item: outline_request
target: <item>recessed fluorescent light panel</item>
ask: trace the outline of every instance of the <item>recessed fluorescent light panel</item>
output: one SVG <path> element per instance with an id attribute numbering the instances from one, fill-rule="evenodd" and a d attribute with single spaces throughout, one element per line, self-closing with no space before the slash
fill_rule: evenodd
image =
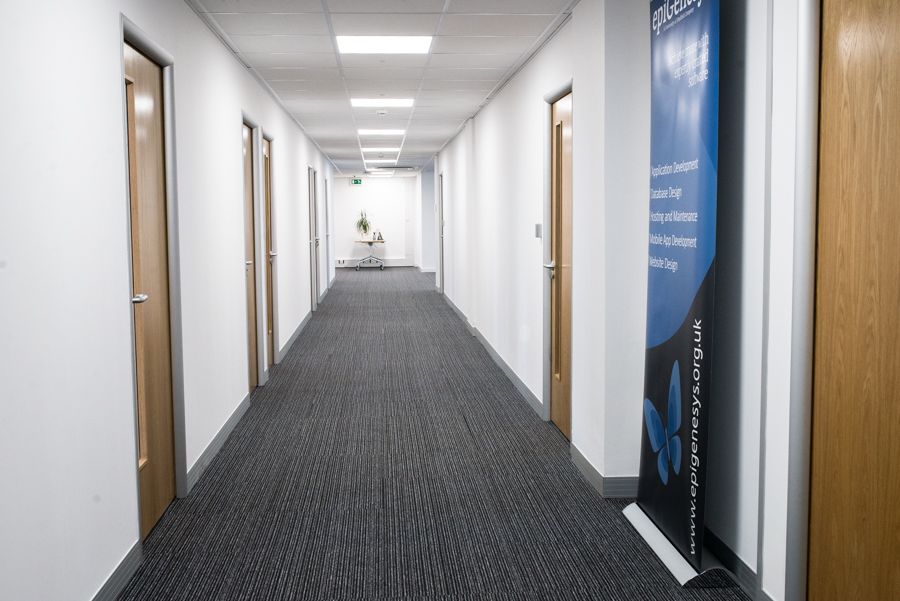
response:
<path id="1" fill-rule="evenodd" d="M 371 164 L 395 164 L 397 161 L 397 159 L 366 159 L 364 163 Z"/>
<path id="2" fill-rule="evenodd" d="M 353 107 L 362 108 L 408 108 L 414 106 L 414 99 L 410 98 L 352 98 L 351 103 Z"/>
<path id="3" fill-rule="evenodd" d="M 400 152 L 401 148 L 399 147 L 365 147 L 361 149 L 363 153 L 374 153 L 378 152 L 381 153 L 385 153 Z"/>
<path id="4" fill-rule="evenodd" d="M 407 132 L 403 129 L 358 129 L 358 136 L 402 136 Z"/>
<path id="5" fill-rule="evenodd" d="M 432 36 L 336 36 L 339 52 L 343 54 L 428 54 L 432 43 Z"/>

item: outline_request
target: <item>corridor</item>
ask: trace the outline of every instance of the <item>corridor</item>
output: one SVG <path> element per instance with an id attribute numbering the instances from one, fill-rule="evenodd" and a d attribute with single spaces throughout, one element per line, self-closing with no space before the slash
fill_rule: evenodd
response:
<path id="1" fill-rule="evenodd" d="M 483 600 L 746 599 L 740 589 L 681 589 L 621 515 L 625 501 L 604 500 L 582 477 L 569 458 L 569 444 L 551 424 L 542 422 L 438 293 L 431 278 L 413 269 L 340 271 L 330 292 L 267 386 L 256 389 L 247 412 L 189 497 L 174 502 L 144 544 L 145 561 L 120 598 L 125 599 Z"/>

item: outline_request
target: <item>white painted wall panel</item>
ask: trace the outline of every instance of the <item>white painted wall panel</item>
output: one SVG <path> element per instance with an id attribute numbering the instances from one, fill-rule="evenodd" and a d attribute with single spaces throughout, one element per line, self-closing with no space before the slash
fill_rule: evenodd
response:
<path id="1" fill-rule="evenodd" d="M 280 255 L 278 298 L 279 342 L 284 344 L 309 311 L 309 263 L 306 248 L 305 177 L 297 165 L 314 164 L 325 174 L 330 168 L 311 142 L 182 1 L 110 0 L 90 3 L 18 4 L 0 20 L 0 51 L 4 53 L 3 76 L 13 87 L 0 96 L 0 109 L 9 117 L 0 152 L 8 182 L 0 204 L 0 374 L 4 384 L 0 430 L 0 480 L 15 485 L 15 494 L 0 495 L 0 578 L 4 597 L 23 599 L 90 599 L 138 539 L 125 138 L 123 112 L 121 13 L 175 58 L 175 98 L 188 468 L 192 466 L 247 393 L 247 373 L 243 247 L 241 132 L 242 111 L 251 116 L 273 140 L 274 197 Z"/>

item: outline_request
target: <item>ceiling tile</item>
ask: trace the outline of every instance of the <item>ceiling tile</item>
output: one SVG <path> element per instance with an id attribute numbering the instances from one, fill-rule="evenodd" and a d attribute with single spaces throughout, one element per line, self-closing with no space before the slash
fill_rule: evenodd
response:
<path id="1" fill-rule="evenodd" d="M 270 35 L 231 35 L 230 39 L 242 53 L 326 53 L 333 54 L 334 50 L 331 36 Z"/>
<path id="2" fill-rule="evenodd" d="M 289 80 L 284 81 L 278 80 L 269 80 L 268 82 L 274 91 L 280 95 L 295 92 L 309 92 L 326 91 L 345 90 L 343 81 L 336 79 L 326 80 L 320 79 L 318 80 L 305 80 L 307 81 Z"/>
<path id="3" fill-rule="evenodd" d="M 270 68 L 274 67 L 281 68 L 293 67 L 300 68 L 324 68 L 337 66 L 334 54 L 314 53 L 249 53 L 239 55 L 248 64 L 256 68 Z"/>
<path id="4" fill-rule="evenodd" d="M 321 0 L 196 0 L 203 12 L 234 13 L 289 13 L 322 12 Z"/>
<path id="5" fill-rule="evenodd" d="M 511 53 L 520 54 L 525 52 L 531 48 L 539 38 L 538 36 L 437 36 L 433 43 L 432 52 L 445 54 L 450 53 Z"/>
<path id="6" fill-rule="evenodd" d="M 439 14 L 382 14 L 333 14 L 331 18 L 335 35 L 431 35 L 435 33 L 440 16 Z"/>
<path id="7" fill-rule="evenodd" d="M 355 119 L 360 120 L 398 120 L 408 121 L 413 111 L 411 108 L 399 108 L 381 109 L 388 111 L 386 115 L 378 115 L 376 111 L 380 109 L 368 108 L 364 109 L 356 108 L 352 110 Z"/>
<path id="8" fill-rule="evenodd" d="M 412 121 L 432 120 L 441 118 L 450 119 L 464 119 L 470 117 L 477 109 L 478 105 L 474 103 L 469 105 L 454 106 L 428 107 L 419 107 L 413 112 Z"/>
<path id="9" fill-rule="evenodd" d="M 408 152 L 419 156 L 433 154 L 440 146 L 440 144 L 432 143 L 433 144 L 418 143 L 406 141 L 408 142 L 404 144 L 401 156 L 403 156 Z"/>
<path id="10" fill-rule="evenodd" d="M 345 77 L 349 79 L 358 79 L 379 80 L 384 79 L 388 80 L 395 79 L 420 79 L 424 73 L 424 69 L 418 68 L 375 68 L 371 69 L 365 68 L 344 68 Z"/>
<path id="11" fill-rule="evenodd" d="M 486 93 L 493 89 L 497 82 L 492 81 L 466 80 L 457 80 L 444 79 L 440 80 L 423 80 L 421 90 L 457 90 L 482 91 Z"/>
<path id="12" fill-rule="evenodd" d="M 536 36 L 542 34 L 555 18 L 553 15 L 473 15 L 453 14 L 444 16 L 438 35 L 479 36 Z"/>
<path id="13" fill-rule="evenodd" d="M 323 14 L 270 14 L 248 13 L 213 13 L 212 17 L 228 35 L 259 35 L 272 34 L 295 35 L 328 35 L 329 31 Z"/>
<path id="14" fill-rule="evenodd" d="M 439 13 L 443 11 L 444 0 L 380 0 L 376 3 L 371 0 L 327 0 L 328 9 L 334 13 L 364 13 L 369 12 L 376 13 Z"/>
<path id="15" fill-rule="evenodd" d="M 520 57 L 520 55 L 514 54 L 433 54 L 429 66 L 435 68 L 488 68 L 509 69 Z"/>
<path id="16" fill-rule="evenodd" d="M 418 91 L 421 80 L 417 79 L 345 79 L 347 87 L 354 95 L 360 95 L 364 94 L 368 97 L 414 97 Z"/>
<path id="17" fill-rule="evenodd" d="M 419 95 L 417 99 L 417 106 L 432 106 L 451 105 L 461 103 L 468 103 L 479 102 L 485 98 L 486 94 L 476 91 L 437 91 L 423 90 Z"/>
<path id="18" fill-rule="evenodd" d="M 490 14 L 558 14 L 566 9 L 568 5 L 572 4 L 572 0 L 451 0 L 448 13 Z"/>
<path id="19" fill-rule="evenodd" d="M 336 68 L 261 68 L 257 70 L 263 78 L 268 81 L 305 81 L 328 80 L 340 80 L 341 76 L 340 71 Z"/>
<path id="20" fill-rule="evenodd" d="M 429 68 L 425 70 L 424 79 L 465 80 L 499 81 L 507 71 L 504 69 L 498 69 L 462 68 L 458 69 L 446 68 Z"/>
<path id="21" fill-rule="evenodd" d="M 271 86 L 289 111 L 335 163 L 340 172 L 349 175 L 364 172 L 358 146 L 398 146 L 403 142 L 400 165 L 418 168 L 430 165 L 433 157 L 477 110 L 515 64 L 519 64 L 541 40 L 544 32 L 573 0 L 324 0 L 336 35 L 438 35 L 429 55 L 336 55 L 322 0 L 186 0 L 214 20 L 244 61 Z M 378 116 L 375 108 L 351 108 L 349 98 L 416 98 L 414 108 L 389 108 L 386 116 Z M 357 129 L 408 129 L 407 136 L 357 136 Z M 440 17 L 446 3 L 449 14 Z"/>
<path id="22" fill-rule="evenodd" d="M 360 129 L 406 129 L 409 119 L 386 119 L 370 118 L 368 119 L 360 119 L 356 120 L 356 126 Z"/>
<path id="23" fill-rule="evenodd" d="M 401 55 L 363 55 L 349 54 L 347 55 L 341 55 L 341 63 L 343 67 L 348 68 L 424 68 L 428 62 L 429 56 L 409 54 Z"/>

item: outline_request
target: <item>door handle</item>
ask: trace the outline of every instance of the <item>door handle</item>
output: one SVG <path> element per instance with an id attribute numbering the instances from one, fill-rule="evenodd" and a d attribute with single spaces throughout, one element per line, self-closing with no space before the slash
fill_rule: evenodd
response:
<path id="1" fill-rule="evenodd" d="M 278 255 L 277 251 L 271 251 L 269 252 L 269 256 L 272 260 L 273 259 Z"/>
<path id="2" fill-rule="evenodd" d="M 555 261 L 551 261 L 550 263 L 546 264 L 543 265 L 544 268 L 548 270 L 551 279 L 555 279 L 555 273 L 556 265 Z"/>
<path id="3" fill-rule="evenodd" d="M 131 302 L 134 304 L 143 304 L 149 300 L 149 295 L 141 293 L 143 294 L 138 294 L 131 298 Z"/>
<path id="4" fill-rule="evenodd" d="M 247 266 L 251 266 L 253 265 L 253 261 L 246 261 L 245 264 Z"/>

